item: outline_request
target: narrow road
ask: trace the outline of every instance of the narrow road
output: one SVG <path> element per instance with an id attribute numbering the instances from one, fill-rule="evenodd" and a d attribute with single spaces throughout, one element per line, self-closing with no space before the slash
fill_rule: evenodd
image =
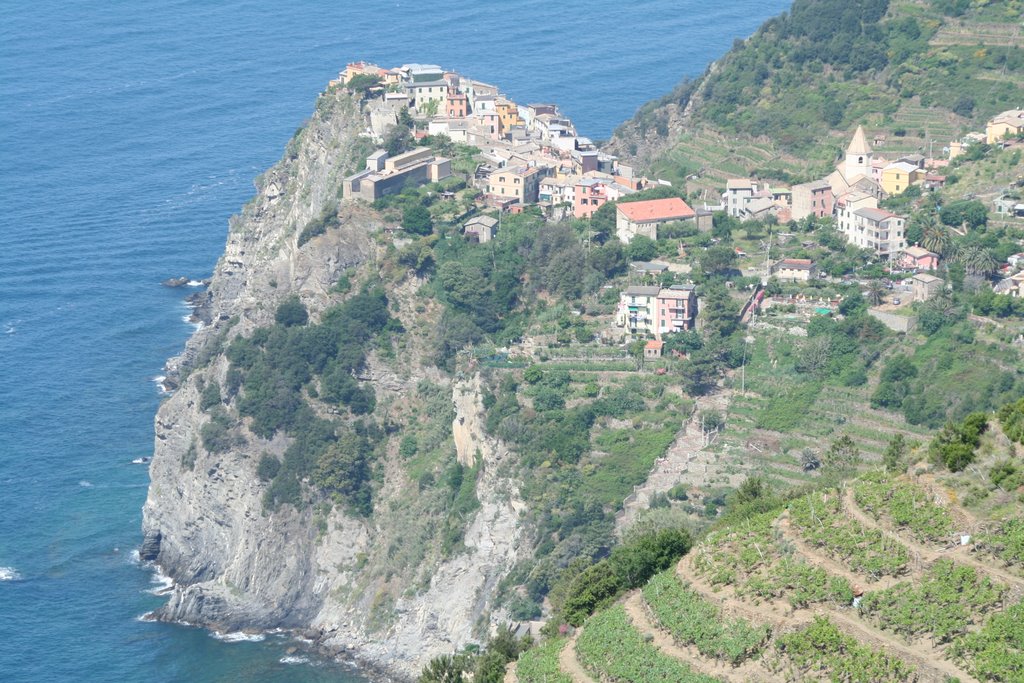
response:
<path id="1" fill-rule="evenodd" d="M 575 651 L 575 646 L 578 635 L 578 632 L 570 639 L 562 650 L 559 655 L 559 667 L 561 671 L 570 677 L 577 683 L 596 683 L 596 681 L 590 676 L 577 659 Z"/>

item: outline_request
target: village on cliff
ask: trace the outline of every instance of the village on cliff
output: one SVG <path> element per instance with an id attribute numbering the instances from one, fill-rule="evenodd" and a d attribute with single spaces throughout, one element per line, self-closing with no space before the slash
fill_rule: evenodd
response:
<path id="1" fill-rule="evenodd" d="M 517 214 L 533 206 L 551 220 L 590 219 L 605 203 L 615 202 L 615 235 L 624 245 L 641 236 L 652 240 L 683 225 L 702 233 L 711 232 L 716 213 L 740 222 L 759 221 L 778 226 L 774 241 L 802 246 L 784 228 L 793 221 L 831 219 L 847 244 L 869 251 L 888 271 L 902 274 L 886 297 L 877 297 L 871 314 L 896 331 L 909 332 L 916 319 L 905 307 L 913 301 L 926 301 L 946 289 L 939 266 L 942 255 L 907 240 L 908 217 L 880 207 L 880 203 L 914 188 L 915 193 L 935 191 L 945 185 L 944 167 L 975 144 L 1023 146 L 1024 110 L 1008 110 L 990 120 L 984 132 L 971 133 L 946 145 L 941 159 L 913 153 L 884 156 L 874 150 L 885 145 L 884 135 L 871 138 L 859 125 L 833 172 L 817 180 L 787 187 L 751 178 L 729 178 L 721 195 L 692 206 L 679 196 L 629 201 L 630 196 L 659 187 L 671 188 L 671 182 L 649 178 L 578 133 L 572 121 L 550 103 L 517 104 L 497 88 L 434 65 L 413 64 L 387 69 L 365 62 L 350 63 L 330 85 L 363 93 L 366 137 L 382 147 L 367 156 L 365 168 L 344 180 L 344 199 L 373 202 L 415 187 L 459 176 L 474 193 L 474 212 L 461 224 L 465 237 L 485 244 L 500 230 L 501 214 Z M 631 335 L 652 339 L 649 353 L 660 357 L 661 335 L 695 328 L 698 304 L 693 284 L 665 284 L 659 276 L 669 270 L 686 273 L 689 268 L 657 261 L 632 264 L 640 283 L 620 291 L 616 324 Z M 753 287 L 743 314 L 748 316 L 771 304 L 762 291 L 769 279 L 802 284 L 839 275 L 822 271 L 813 258 L 787 258 L 783 247 L 781 258 L 750 258 L 743 275 L 761 275 L 762 287 Z M 390 156 L 384 145 L 390 133 L 401 125 L 410 127 L 415 141 L 443 139 L 473 152 L 471 168 L 453 169 L 453 161 L 425 144 Z M 1017 253 L 1001 264 L 994 292 L 1024 298 L 1024 253 Z M 997 198 L 991 210 L 1001 218 L 1015 221 L 1024 217 L 1024 205 L 1010 196 Z M 788 297 L 806 303 L 811 311 L 825 312 L 836 303 L 801 295 Z M 737 247 L 737 257 L 749 257 Z"/>

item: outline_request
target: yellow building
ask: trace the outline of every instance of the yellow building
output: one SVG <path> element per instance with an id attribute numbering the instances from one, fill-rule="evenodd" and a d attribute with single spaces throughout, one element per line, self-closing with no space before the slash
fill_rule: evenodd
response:
<path id="1" fill-rule="evenodd" d="M 890 195 L 897 195 L 902 193 L 910 186 L 921 181 L 924 176 L 923 170 L 916 166 L 907 162 L 897 162 L 887 166 L 882 170 L 880 183 L 884 192 Z"/>
<path id="2" fill-rule="evenodd" d="M 502 98 L 495 99 L 495 111 L 498 113 L 500 122 L 500 130 L 502 135 L 510 131 L 513 126 L 523 125 L 523 122 L 519 115 L 518 106 L 512 101 Z"/>
<path id="3" fill-rule="evenodd" d="M 539 169 L 535 167 L 518 166 L 509 168 L 501 168 L 491 173 L 488 183 L 488 194 L 506 199 L 516 199 L 521 204 L 538 203 L 539 187 L 542 176 Z"/>
<path id="4" fill-rule="evenodd" d="M 1009 110 L 997 115 L 986 124 L 986 142 L 989 144 L 994 144 L 1007 136 L 1013 136 L 1024 132 L 1024 110 Z"/>

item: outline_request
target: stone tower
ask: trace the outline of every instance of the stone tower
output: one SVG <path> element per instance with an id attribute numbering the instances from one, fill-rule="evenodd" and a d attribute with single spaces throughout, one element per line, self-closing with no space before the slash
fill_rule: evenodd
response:
<path id="1" fill-rule="evenodd" d="M 844 175 L 847 181 L 851 183 L 859 176 L 870 177 L 871 173 L 872 150 L 868 144 L 862 126 L 858 126 L 851 142 L 846 152 Z"/>

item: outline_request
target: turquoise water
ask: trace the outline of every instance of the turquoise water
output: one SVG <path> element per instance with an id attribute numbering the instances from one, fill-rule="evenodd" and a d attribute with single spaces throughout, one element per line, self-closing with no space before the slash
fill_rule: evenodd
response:
<path id="1" fill-rule="evenodd" d="M 146 468 L 129 462 L 152 451 L 152 418 L 160 399 L 152 380 L 190 334 L 181 292 L 159 286 L 164 277 L 208 275 L 223 246 L 227 217 L 252 194 L 252 178 L 276 160 L 293 131 L 311 111 L 315 95 L 348 60 L 369 59 L 386 65 L 430 61 L 500 85 L 516 100 L 559 102 L 584 134 L 603 139 L 642 103 L 667 91 L 684 75 L 694 75 L 788 2 L 743 0 L 711 6 L 694 0 L 627 3 L 599 1 L 460 3 L 449 0 L 351 3 L 145 2 L 68 3 L 47 1 L 7 5 L 0 33 L 0 366 L 0 681 L 361 681 L 350 669 L 322 662 L 300 664 L 281 662 L 290 640 L 272 636 L 261 642 L 224 643 L 198 629 L 137 621 L 159 603 L 149 571 L 133 562 L 148 478 Z"/>

